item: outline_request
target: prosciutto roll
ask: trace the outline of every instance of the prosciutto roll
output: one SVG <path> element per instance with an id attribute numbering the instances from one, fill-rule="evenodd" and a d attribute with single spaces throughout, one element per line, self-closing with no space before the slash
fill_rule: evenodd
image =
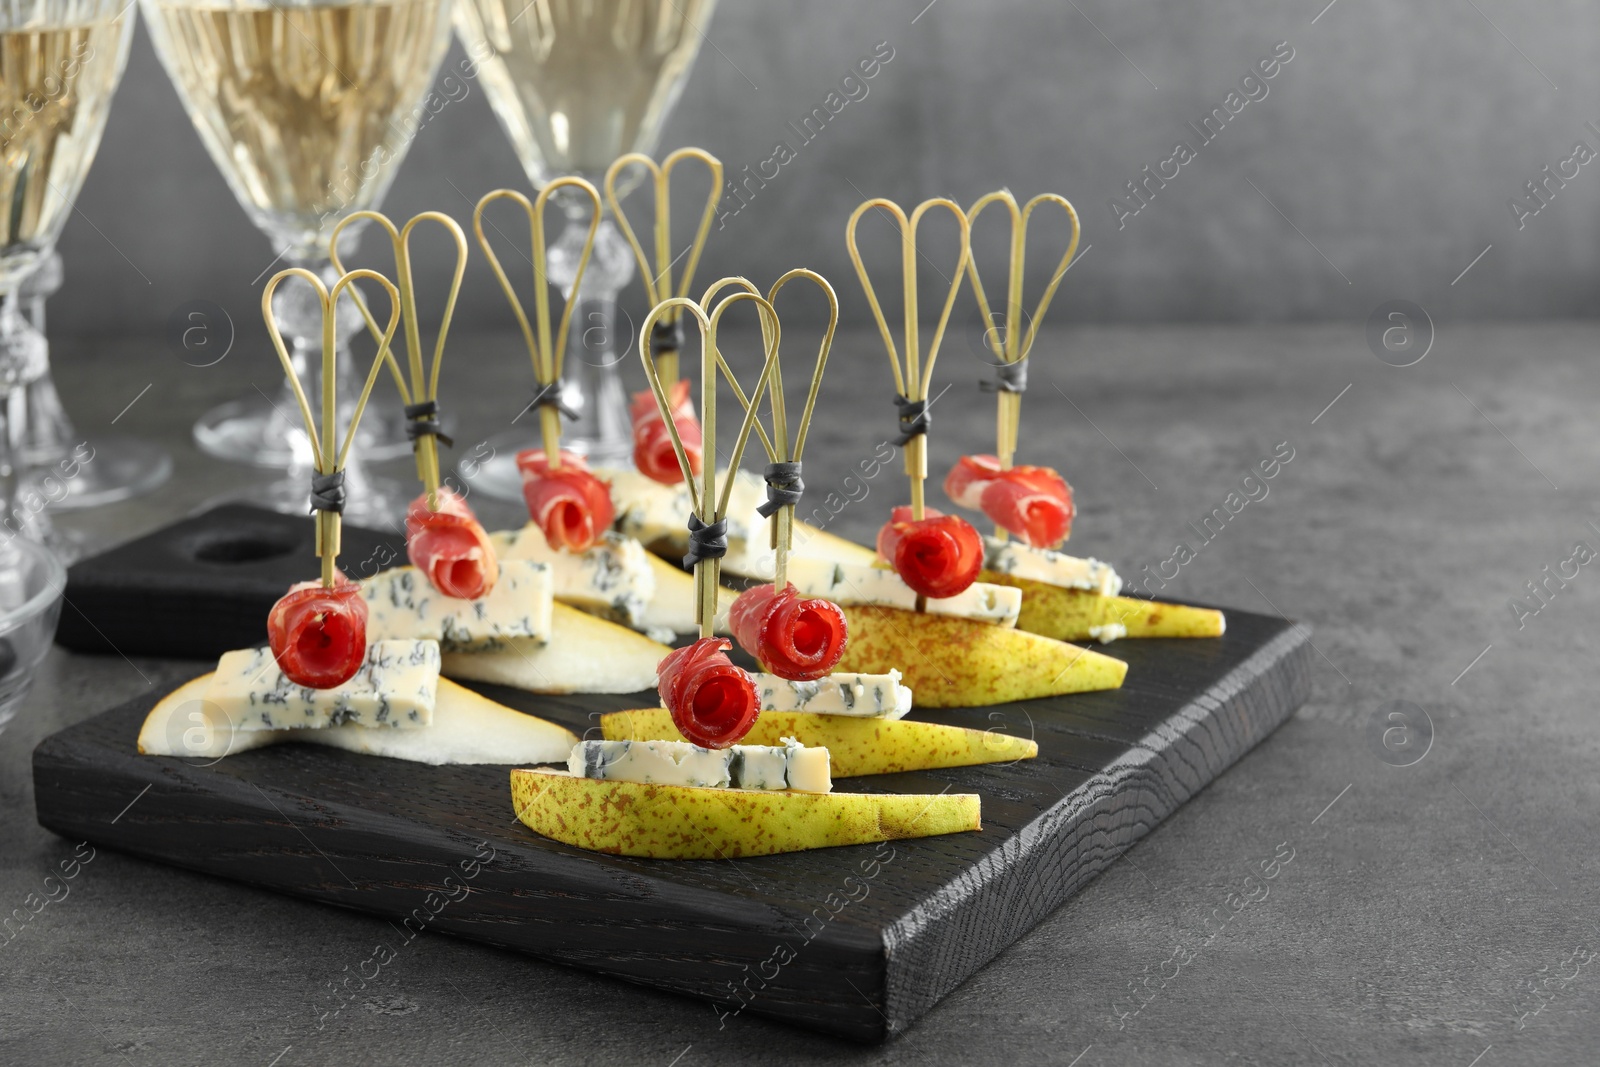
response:
<path id="1" fill-rule="evenodd" d="M 593 546 L 611 525 L 615 516 L 609 488 L 590 471 L 581 456 L 565 451 L 561 452 L 560 468 L 552 470 L 543 449 L 529 449 L 518 454 L 517 463 L 523 479 L 523 494 L 532 521 L 539 525 L 552 548 L 581 552 Z"/>
<path id="2" fill-rule="evenodd" d="M 881 528 L 877 540 L 877 551 L 912 589 L 927 598 L 948 598 L 965 591 L 976 580 L 985 559 L 982 540 L 975 528 L 963 519 L 927 507 L 923 520 L 912 521 L 910 506 L 899 506 L 892 509 L 890 521 Z"/>
<path id="3" fill-rule="evenodd" d="M 491 591 L 498 576 L 498 561 L 486 532 L 462 497 L 451 489 L 441 487 L 437 492 L 438 511 L 430 511 L 426 492 L 410 503 L 406 518 L 407 549 L 410 562 L 426 575 L 434 587 L 445 597 L 473 600 L 483 597 Z"/>
<path id="4" fill-rule="evenodd" d="M 268 621 L 269 645 L 280 669 L 296 684 L 315 689 L 332 689 L 351 679 L 365 660 L 368 607 L 357 584 L 340 574 L 333 589 L 325 588 L 319 580 L 294 584 L 270 611 Z"/>
<path id="5" fill-rule="evenodd" d="M 969 455 L 961 458 L 945 480 L 945 492 L 957 505 L 981 511 L 998 525 L 1033 547 L 1054 549 L 1069 537 L 1075 512 L 1071 488 L 1054 468 L 1021 465 L 1003 471 L 994 455 Z"/>
<path id="6" fill-rule="evenodd" d="M 680 484 L 684 479 L 672 442 L 671 436 L 652 391 L 646 390 L 635 394 L 632 399 L 631 412 L 634 441 L 634 462 L 639 471 L 653 480 L 666 485 Z M 703 450 L 702 430 L 698 421 L 690 395 L 690 382 L 684 378 L 673 385 L 669 394 L 672 416 L 688 458 L 692 475 L 701 473 Z"/>
<path id="7" fill-rule="evenodd" d="M 812 681 L 826 676 L 842 658 L 847 640 L 847 625 L 841 608 L 826 599 L 803 599 L 793 585 L 787 585 L 781 594 L 770 582 L 747 590 L 738 596 L 731 607 L 729 617 L 731 629 L 740 646 L 764 665 L 772 673 L 792 681 Z"/>
<path id="8" fill-rule="evenodd" d="M 702 638 L 688 646 L 675 650 L 662 659 L 658 667 L 658 692 L 677 729 L 691 742 L 704 748 L 719 749 L 730 747 L 747 734 L 759 716 L 759 699 L 754 681 L 748 673 L 731 662 L 725 652 L 732 646 L 726 638 Z"/>

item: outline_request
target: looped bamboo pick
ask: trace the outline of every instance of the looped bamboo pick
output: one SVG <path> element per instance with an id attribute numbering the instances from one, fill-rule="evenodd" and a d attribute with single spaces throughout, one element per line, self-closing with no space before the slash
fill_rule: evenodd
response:
<path id="1" fill-rule="evenodd" d="M 336 226 L 330 239 L 330 259 L 336 271 L 346 272 L 339 257 L 338 240 L 345 227 L 359 219 L 374 220 L 389 236 L 395 259 L 398 294 L 406 342 L 410 388 L 390 352 L 387 362 L 395 379 L 408 420 L 408 435 L 412 438 L 418 473 L 427 493 L 428 510 L 437 511 L 441 474 L 437 442 L 454 443 L 439 430 L 437 397 L 442 357 L 468 258 L 468 250 L 464 233 L 454 220 L 441 212 L 430 211 L 417 214 L 398 231 L 390 219 L 377 211 L 363 210 L 346 217 Z M 429 367 L 424 369 L 420 324 L 409 243 L 413 230 L 424 220 L 441 224 L 456 244 L 457 257 L 452 279 Z M 375 340 L 381 334 L 364 300 L 357 297 L 357 304 Z"/>
<path id="2" fill-rule="evenodd" d="M 620 157 L 609 166 L 604 179 L 605 200 L 633 251 L 649 301 L 654 307 L 674 296 L 687 297 L 723 187 L 723 167 L 720 161 L 700 148 L 686 147 L 670 153 L 659 165 L 647 155 L 633 152 Z M 675 293 L 671 272 L 675 261 L 671 245 L 671 180 L 674 169 L 687 159 L 703 163 L 709 172 L 710 186 L 695 237 L 686 252 L 686 258 Z M 641 166 L 651 174 L 654 197 L 654 269 L 615 191 L 618 178 L 629 166 Z M 655 350 L 653 357 L 660 375 L 668 384 L 678 381 L 679 311 L 674 307 L 661 321 L 674 330 L 667 337 L 652 338 Z"/>
<path id="3" fill-rule="evenodd" d="M 848 250 L 888 352 L 896 386 L 902 433 L 898 442 L 905 450 L 905 469 L 910 480 L 912 519 L 919 522 L 924 516 L 924 484 L 927 474 L 926 432 L 928 395 L 932 372 L 970 254 L 968 218 L 958 205 L 946 198 L 927 199 L 915 208 L 908 219 L 899 205 L 882 197 L 867 200 L 853 211 L 847 224 L 846 239 Z M 959 254 L 933 337 L 924 356 L 920 346 L 918 308 L 918 230 L 923 217 L 934 208 L 952 212 L 959 230 Z M 897 224 L 901 234 L 901 255 L 904 318 L 903 349 L 897 347 L 857 246 L 856 233 L 861 216 L 876 207 Z"/>
<path id="4" fill-rule="evenodd" d="M 1004 204 L 1011 220 L 1007 301 L 1005 315 L 998 329 L 974 258 L 969 256 L 967 269 L 985 326 L 984 341 L 1000 362 L 1000 383 L 994 387 L 997 394 L 997 456 L 1002 470 L 1013 467 L 1020 425 L 1020 407 L 1026 380 L 1026 366 L 1038 329 L 1076 252 L 1080 236 L 1080 221 L 1071 203 L 1060 195 L 1047 193 L 1035 196 L 1020 208 L 1011 191 L 1002 189 L 979 198 L 967 212 L 968 225 L 975 227 L 980 213 L 994 203 Z M 1042 204 L 1057 204 L 1067 215 L 1071 224 L 1071 239 L 1024 330 L 1022 322 L 1025 275 L 1026 232 L 1034 210 Z M 998 528 L 995 536 L 1004 539 L 1007 533 Z"/>
<path id="5" fill-rule="evenodd" d="M 341 514 L 343 503 L 342 474 L 358 425 L 382 366 L 393 359 L 389 348 L 401 316 L 400 296 L 394 284 L 376 271 L 360 269 L 344 273 L 329 291 L 315 273 L 299 267 L 279 271 L 267 282 L 262 295 L 262 315 L 299 407 L 311 445 L 316 475 L 313 479 L 313 509 L 316 514 L 316 553 L 321 561 L 321 580 L 324 588 L 334 588 L 336 559 L 340 550 Z M 338 352 L 335 309 L 339 296 L 347 289 L 354 291 L 353 282 L 366 277 L 378 282 L 390 295 L 391 313 L 341 445 L 337 438 L 337 366 Z M 322 315 L 322 405 L 320 429 L 298 378 L 272 309 L 272 298 L 280 282 L 294 275 L 310 283 L 319 297 Z"/>
<path id="6" fill-rule="evenodd" d="M 722 557 L 726 550 L 726 515 L 733 481 L 753 428 L 757 425 L 757 408 L 776 366 L 780 331 L 772 305 L 757 292 L 738 292 L 721 299 L 708 315 L 702 305 L 686 297 L 674 297 L 657 304 L 643 322 L 639 340 L 639 352 L 651 390 L 669 432 L 691 501 L 690 552 L 685 561 L 693 564 L 696 586 L 696 613 L 703 638 L 713 637 Z M 717 342 L 720 321 L 729 308 L 740 302 L 753 302 L 759 310 L 767 336 L 761 376 L 750 396 L 735 443 L 728 455 L 728 476 L 719 489 L 715 462 L 703 462 L 698 486 L 685 448 L 671 416 L 671 402 L 650 350 L 651 330 L 669 313 L 690 315 L 698 325 L 702 337 L 701 400 L 703 435 L 711 456 L 716 454 L 716 407 L 718 370 L 734 382 Z"/>
<path id="7" fill-rule="evenodd" d="M 538 409 L 542 443 L 550 470 L 560 469 L 560 416 L 577 417 L 561 403 L 560 394 L 570 320 L 594 246 L 601 215 L 600 194 L 591 183 L 580 177 L 566 176 L 547 183 L 532 203 L 519 191 L 507 189 L 493 190 L 478 201 L 473 214 L 474 233 L 516 316 L 530 354 L 538 388 L 528 406 Z M 581 190 L 591 201 L 590 224 L 571 288 L 567 296 L 553 340 L 551 332 L 550 285 L 544 222 L 545 209 L 552 194 L 565 186 Z M 523 304 L 483 230 L 483 212 L 490 202 L 507 199 L 522 207 L 529 220 L 533 270 L 536 331 L 531 326 Z"/>
<path id="8" fill-rule="evenodd" d="M 771 462 L 764 476 L 770 500 L 758 510 L 771 518 L 771 544 L 776 554 L 774 587 L 781 591 L 787 584 L 787 558 L 792 545 L 794 512 L 804 485 L 801 475 L 802 457 L 822 379 L 838 323 L 838 299 L 832 287 L 820 274 L 805 268 L 796 268 L 782 275 L 769 290 L 764 301 L 772 308 L 771 320 L 762 312 L 763 341 L 773 354 L 767 385 L 770 392 L 773 430 L 769 437 L 758 419 L 754 425 Z M 790 444 L 778 340 L 782 332 L 775 307 L 780 293 L 792 279 L 808 279 L 820 288 L 829 304 L 829 319 L 818 350 L 809 388 L 792 448 Z M 703 307 L 722 289 L 737 286 L 759 296 L 759 290 L 744 277 L 724 278 L 708 288 L 700 300 Z M 746 395 L 719 354 L 719 362 L 735 394 L 748 413 L 760 399 Z"/>

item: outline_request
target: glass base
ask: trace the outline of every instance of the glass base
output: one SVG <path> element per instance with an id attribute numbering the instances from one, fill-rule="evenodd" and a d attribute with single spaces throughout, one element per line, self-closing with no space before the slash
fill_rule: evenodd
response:
<path id="1" fill-rule="evenodd" d="M 14 534 L 49 550 L 65 565 L 73 564 L 98 547 L 91 545 L 92 538 L 83 532 L 66 530 L 52 521 L 49 513 L 51 499 L 60 497 L 60 478 L 48 485 L 44 485 L 36 472 L 25 472 L 17 484 L 12 512 L 0 533 L 0 541 L 7 543 L 16 538 L 7 535 Z"/>
<path id="2" fill-rule="evenodd" d="M 531 427 L 513 427 L 490 437 L 488 443 L 492 450 L 491 457 L 479 463 L 468 482 L 473 490 L 491 498 L 519 503 L 523 501 L 522 478 L 516 464 L 516 456 L 519 451 L 542 446 L 537 430 Z M 608 444 L 564 434 L 561 448 L 584 456 L 591 467 L 632 467 L 632 441 L 628 440 Z"/>
<path id="3" fill-rule="evenodd" d="M 297 411 L 286 409 L 280 411 L 260 393 L 222 404 L 205 413 L 196 423 L 193 430 L 194 441 L 201 450 L 217 458 L 271 469 L 287 469 L 294 457 L 289 434 L 301 427 Z M 377 462 L 411 455 L 411 445 L 405 436 L 403 415 L 397 402 L 375 396 L 370 401 L 358 428 L 353 452 L 360 454 L 364 461 Z"/>
<path id="4" fill-rule="evenodd" d="M 87 443 L 93 450 L 93 460 L 80 465 L 72 477 L 62 476 L 55 464 L 64 460 L 72 464 L 72 452 L 53 458 L 31 453 L 24 454 L 24 460 L 36 465 L 25 474 L 51 502 L 49 507 L 59 510 L 90 508 L 121 501 L 152 491 L 169 480 L 172 472 L 172 459 L 165 450 L 142 440 L 118 435 L 104 435 L 90 439 Z"/>

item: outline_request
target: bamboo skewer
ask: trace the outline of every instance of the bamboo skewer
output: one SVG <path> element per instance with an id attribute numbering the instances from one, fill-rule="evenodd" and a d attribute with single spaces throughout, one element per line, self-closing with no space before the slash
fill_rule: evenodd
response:
<path id="1" fill-rule="evenodd" d="M 390 346 L 401 316 L 399 293 L 394 284 L 376 271 L 360 269 L 344 273 L 329 291 L 315 273 L 299 267 L 279 271 L 267 282 L 262 295 L 262 315 L 299 407 L 311 445 L 315 472 L 323 477 L 343 472 L 362 415 L 383 365 L 394 364 Z M 387 290 L 391 300 L 391 313 L 341 445 L 337 437 L 337 380 L 336 307 L 339 296 L 347 289 L 354 292 L 354 281 L 364 278 L 375 280 Z M 280 282 L 292 276 L 303 278 L 312 285 L 318 296 L 322 314 L 322 408 L 320 429 L 295 370 L 272 309 L 272 298 Z M 321 562 L 321 580 L 325 589 L 335 587 L 336 560 L 340 550 L 341 516 L 338 510 L 316 509 L 316 552 Z"/>
<path id="2" fill-rule="evenodd" d="M 846 230 L 847 248 L 887 350 L 902 411 L 901 422 L 921 423 L 925 416 L 932 373 L 970 254 L 970 226 L 966 214 L 951 199 L 937 198 L 921 202 L 908 217 L 898 205 L 882 197 L 866 200 L 851 213 Z M 933 209 L 947 210 L 956 217 L 959 234 L 959 253 L 952 281 L 925 356 L 921 350 L 919 331 L 917 270 L 918 263 L 917 234 L 923 216 Z M 880 209 L 897 224 L 901 235 L 901 261 L 903 296 L 903 349 L 897 347 L 858 248 L 856 234 L 860 218 L 870 209 Z M 925 427 L 903 432 L 901 444 L 905 451 L 905 467 L 910 483 L 912 519 L 919 522 L 925 515 L 924 484 L 927 474 L 927 451 Z"/>
<path id="3" fill-rule="evenodd" d="M 492 191 L 479 200 L 473 214 L 474 231 L 478 241 L 517 318 L 531 357 L 539 392 L 531 406 L 537 406 L 542 443 L 550 470 L 560 470 L 561 404 L 558 391 L 564 367 L 565 353 L 571 318 L 594 247 L 601 211 L 600 194 L 591 183 L 578 176 L 557 178 L 542 189 L 532 203 L 519 191 L 504 189 Z M 551 333 L 550 284 L 543 214 L 551 194 L 564 187 L 578 188 L 590 199 L 592 209 L 588 231 L 570 291 L 567 295 L 553 340 Z M 497 199 L 508 199 L 522 207 L 529 220 L 534 275 L 535 333 L 523 304 L 483 231 L 484 208 Z"/>
<path id="4" fill-rule="evenodd" d="M 993 203 L 1004 204 L 1011 222 L 1006 313 L 1000 331 L 995 330 L 990 302 L 981 281 L 975 259 L 968 257 L 967 268 L 981 315 L 985 323 L 985 343 L 1004 367 L 1015 367 L 1030 356 L 1039 327 L 1076 252 L 1080 237 L 1080 221 L 1071 203 L 1062 196 L 1048 193 L 1037 195 L 1020 208 L 1010 190 L 1000 190 L 981 197 L 967 211 L 968 226 L 976 226 L 979 215 Z M 1054 204 L 1063 210 L 1071 222 L 1071 239 L 1024 330 L 1022 320 L 1025 277 L 1026 232 L 1034 210 L 1042 204 Z M 997 456 L 1001 469 L 1012 468 L 1019 437 L 1022 388 L 1004 378 L 997 389 Z M 995 535 L 1003 540 L 1007 533 L 1000 528 Z"/>
<path id="5" fill-rule="evenodd" d="M 776 365 L 780 332 L 777 317 L 769 301 L 757 292 L 737 292 L 721 299 L 708 315 L 700 304 L 686 297 L 672 297 L 657 304 L 646 318 L 640 331 L 639 352 L 650 388 L 663 417 L 688 490 L 695 520 L 704 526 L 715 526 L 725 520 L 734 477 L 753 429 L 758 426 L 757 414 L 761 396 L 768 387 Z M 729 476 L 719 487 L 715 462 L 703 462 L 698 486 L 680 435 L 671 416 L 671 401 L 651 351 L 651 330 L 668 314 L 690 314 L 698 325 L 702 335 L 701 404 L 703 438 L 714 456 L 717 429 L 716 408 L 719 369 L 742 394 L 718 348 L 718 331 L 722 317 L 729 308 L 740 302 L 755 302 L 762 318 L 764 336 L 770 320 L 771 336 L 766 340 L 763 370 L 747 404 L 728 463 Z M 695 560 L 696 613 L 702 639 L 712 637 L 717 609 L 721 559 L 719 555 Z"/>
<path id="6" fill-rule="evenodd" d="M 392 221 L 377 211 L 364 210 L 345 217 L 336 227 L 330 239 L 330 259 L 337 272 L 345 273 L 338 252 L 338 239 L 346 226 L 359 219 L 375 220 L 389 236 L 395 257 L 397 289 L 406 339 L 408 369 L 411 379 L 409 388 L 391 354 L 388 360 L 405 407 L 436 405 L 442 357 L 466 267 L 468 250 L 464 233 L 452 218 L 435 210 L 418 214 L 397 231 Z M 457 247 L 457 258 L 429 369 L 425 371 L 409 243 L 413 229 L 423 221 L 435 221 L 444 227 Z M 426 491 L 429 511 L 437 511 L 441 472 L 436 433 L 420 433 L 413 440 L 418 473 Z M 365 302 L 357 296 L 357 304 L 374 339 L 380 334 Z"/>
<path id="7" fill-rule="evenodd" d="M 659 164 L 643 153 L 629 153 L 616 159 L 607 170 L 604 180 L 605 199 L 634 254 L 649 301 L 654 308 L 674 296 L 686 299 L 713 220 L 723 184 L 723 167 L 720 161 L 702 149 L 687 146 L 670 154 Z M 704 163 L 709 173 L 710 186 L 695 237 L 686 252 L 687 257 L 675 290 L 672 278 L 674 260 L 671 244 L 671 205 L 670 184 L 673 170 L 686 159 Z M 616 193 L 616 184 L 620 174 L 630 166 L 641 166 L 651 174 L 654 197 L 654 249 L 656 264 L 653 270 L 648 256 L 626 214 Z M 668 383 L 679 381 L 679 355 L 677 346 L 656 345 L 652 356 L 660 376 Z M 679 325 L 681 313 L 674 308 L 661 320 L 675 328 Z"/>
<path id="8" fill-rule="evenodd" d="M 773 308 L 771 323 L 764 311 L 762 318 L 763 341 L 771 352 L 771 367 L 767 380 L 772 410 L 773 431 L 770 437 L 762 430 L 758 417 L 755 426 L 771 463 L 801 462 L 822 378 L 838 322 L 838 300 L 830 284 L 819 274 L 806 268 L 797 268 L 786 273 L 775 282 L 766 295 L 765 302 Z M 775 307 L 779 295 L 788 282 L 797 278 L 804 278 L 813 282 L 822 290 L 829 304 L 829 320 L 820 347 L 792 449 L 789 443 L 788 425 L 778 340 L 781 334 Z M 774 587 L 780 591 L 787 586 L 787 559 L 792 546 L 795 504 L 785 502 L 774 510 L 770 520 L 771 545 L 775 553 Z M 707 289 L 701 300 L 702 307 L 724 288 L 736 285 L 759 296 L 759 290 L 744 277 L 724 278 Z M 718 352 L 719 363 L 737 398 L 748 413 L 759 403 L 759 396 L 747 397 Z"/>

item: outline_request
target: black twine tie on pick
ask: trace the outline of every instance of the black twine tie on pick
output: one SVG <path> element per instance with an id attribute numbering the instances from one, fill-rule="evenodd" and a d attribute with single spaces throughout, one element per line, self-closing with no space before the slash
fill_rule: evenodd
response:
<path id="1" fill-rule="evenodd" d="M 344 484 L 344 471 L 341 469 L 325 474 L 313 472 L 310 505 L 311 512 L 324 511 L 338 513 L 342 513 L 346 499 Z"/>
<path id="2" fill-rule="evenodd" d="M 670 322 L 664 319 L 658 319 L 652 327 L 651 336 L 652 351 L 656 356 L 666 352 L 677 352 L 683 347 L 684 335 L 683 323 L 681 319 Z"/>
<path id="3" fill-rule="evenodd" d="M 931 420 L 926 401 L 913 401 L 896 393 L 894 400 L 899 412 L 898 417 L 901 435 L 896 439 L 896 446 L 906 446 L 913 437 L 927 434 Z"/>
<path id="4" fill-rule="evenodd" d="M 779 508 L 786 505 L 796 505 L 800 502 L 805 487 L 802 478 L 802 463 L 798 461 L 772 462 L 765 467 L 763 475 L 766 486 L 767 500 L 755 509 L 764 518 L 770 517 Z"/>
<path id="5" fill-rule="evenodd" d="M 698 516 L 691 513 L 688 521 L 689 541 L 688 551 L 683 558 L 683 565 L 687 568 L 691 568 L 700 561 L 721 558 L 727 554 L 727 518 L 706 525 Z"/>
<path id="6" fill-rule="evenodd" d="M 436 438 L 447 446 L 453 446 L 453 439 L 442 432 L 442 428 L 438 416 L 438 406 L 436 401 L 430 400 L 415 404 L 406 405 L 403 410 L 407 419 L 406 432 L 408 439 L 414 443 L 424 436 L 431 436 Z"/>
<path id="7" fill-rule="evenodd" d="M 980 380 L 979 391 L 993 393 L 1013 393 L 1020 394 L 1026 391 L 1028 375 L 1028 358 L 1024 357 L 1013 362 L 1000 363 L 996 367 L 996 381 Z"/>
<path id="8" fill-rule="evenodd" d="M 549 383 L 540 383 L 533 396 L 528 402 L 518 417 L 537 408 L 548 406 L 554 407 L 564 416 L 570 420 L 579 419 L 579 413 L 561 399 L 561 394 L 564 386 L 559 378 Z"/>

